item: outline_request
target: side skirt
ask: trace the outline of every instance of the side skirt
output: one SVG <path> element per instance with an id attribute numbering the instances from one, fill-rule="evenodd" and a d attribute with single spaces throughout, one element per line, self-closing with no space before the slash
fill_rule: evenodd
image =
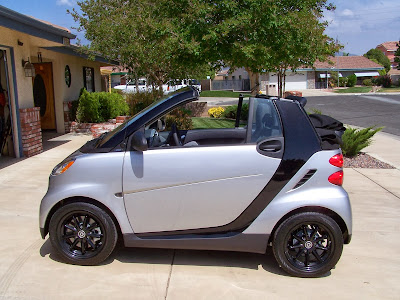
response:
<path id="1" fill-rule="evenodd" d="M 140 238 L 134 234 L 123 234 L 124 243 L 126 247 L 160 248 L 173 249 L 211 250 L 229 251 L 248 252 L 264 254 L 266 252 L 267 244 L 269 238 L 269 234 L 255 234 L 233 233 L 228 233 L 227 234 L 195 235 L 159 236 L 153 236 L 144 238 Z"/>

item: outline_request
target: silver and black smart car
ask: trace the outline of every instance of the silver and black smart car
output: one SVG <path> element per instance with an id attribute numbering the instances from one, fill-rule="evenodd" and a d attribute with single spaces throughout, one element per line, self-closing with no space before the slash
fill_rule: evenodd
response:
<path id="1" fill-rule="evenodd" d="M 89 142 L 56 166 L 50 176 L 48 190 L 40 205 L 40 232 L 44 239 L 49 232 L 52 245 L 66 262 L 81 265 L 93 265 L 104 261 L 112 252 L 119 237 L 127 247 L 141 247 L 220 250 L 264 253 L 270 245 L 278 263 L 284 270 L 295 276 L 314 277 L 323 275 L 336 265 L 342 253 L 343 245 L 350 242 L 352 230 L 352 219 L 349 198 L 342 186 L 343 174 L 343 158 L 340 148 L 341 122 L 327 120 L 320 116 L 309 117 L 304 109 L 305 99 L 279 99 L 275 97 L 259 96 L 245 101 L 241 97 L 237 103 L 236 120 L 205 119 L 200 116 L 192 117 L 191 124 L 184 129 L 178 122 L 179 110 L 187 115 L 199 96 L 196 89 L 187 87 L 169 95 L 151 105 L 111 132 Z M 223 128 L 218 128 L 218 122 L 225 122 Z M 212 123 L 204 127 L 205 121 Z"/>

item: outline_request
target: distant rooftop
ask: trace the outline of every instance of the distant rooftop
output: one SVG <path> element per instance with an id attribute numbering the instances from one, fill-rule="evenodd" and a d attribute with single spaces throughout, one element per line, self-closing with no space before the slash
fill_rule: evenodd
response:
<path id="1" fill-rule="evenodd" d="M 387 50 L 392 51 L 396 51 L 398 47 L 397 45 L 398 41 L 387 41 L 389 42 L 385 42 L 377 46 L 377 47 L 381 46 L 385 48 Z"/>
<path id="2" fill-rule="evenodd" d="M 384 68 L 382 66 L 374 62 L 363 56 L 338 56 L 334 57 L 330 57 L 326 62 L 316 61 L 313 67 L 317 70 L 325 70 L 336 69 L 347 70 L 368 69 L 372 69 L 379 70 Z"/>

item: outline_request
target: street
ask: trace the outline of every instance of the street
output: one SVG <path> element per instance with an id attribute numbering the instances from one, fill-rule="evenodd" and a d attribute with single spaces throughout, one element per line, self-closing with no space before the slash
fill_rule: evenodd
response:
<path id="1" fill-rule="evenodd" d="M 323 96 L 307 97 L 308 102 L 305 109 L 309 112 L 312 112 L 312 109 L 316 109 L 327 115 L 331 116 L 346 124 L 363 127 L 375 126 L 386 126 L 383 130 L 385 132 L 400 136 L 400 95 L 380 95 L 374 94 L 368 95 L 362 94 L 364 95 Z"/>

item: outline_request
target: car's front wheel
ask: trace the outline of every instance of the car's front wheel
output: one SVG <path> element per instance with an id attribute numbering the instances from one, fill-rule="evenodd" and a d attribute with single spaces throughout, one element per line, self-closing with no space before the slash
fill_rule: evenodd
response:
<path id="1" fill-rule="evenodd" d="M 65 205 L 58 209 L 51 218 L 49 226 L 50 240 L 53 246 L 66 262 L 79 265 L 95 265 L 105 260 L 112 252 L 116 244 L 118 235 L 116 227 L 111 217 L 105 211 L 92 204 L 79 202 Z"/>
<path id="2" fill-rule="evenodd" d="M 325 274 L 335 266 L 341 255 L 343 247 L 343 236 L 340 228 L 334 220 L 328 216 L 319 213 L 309 212 L 295 214 L 282 222 L 274 234 L 273 249 L 275 257 L 280 266 L 287 272 L 292 275 L 300 277 L 317 277 Z"/>

